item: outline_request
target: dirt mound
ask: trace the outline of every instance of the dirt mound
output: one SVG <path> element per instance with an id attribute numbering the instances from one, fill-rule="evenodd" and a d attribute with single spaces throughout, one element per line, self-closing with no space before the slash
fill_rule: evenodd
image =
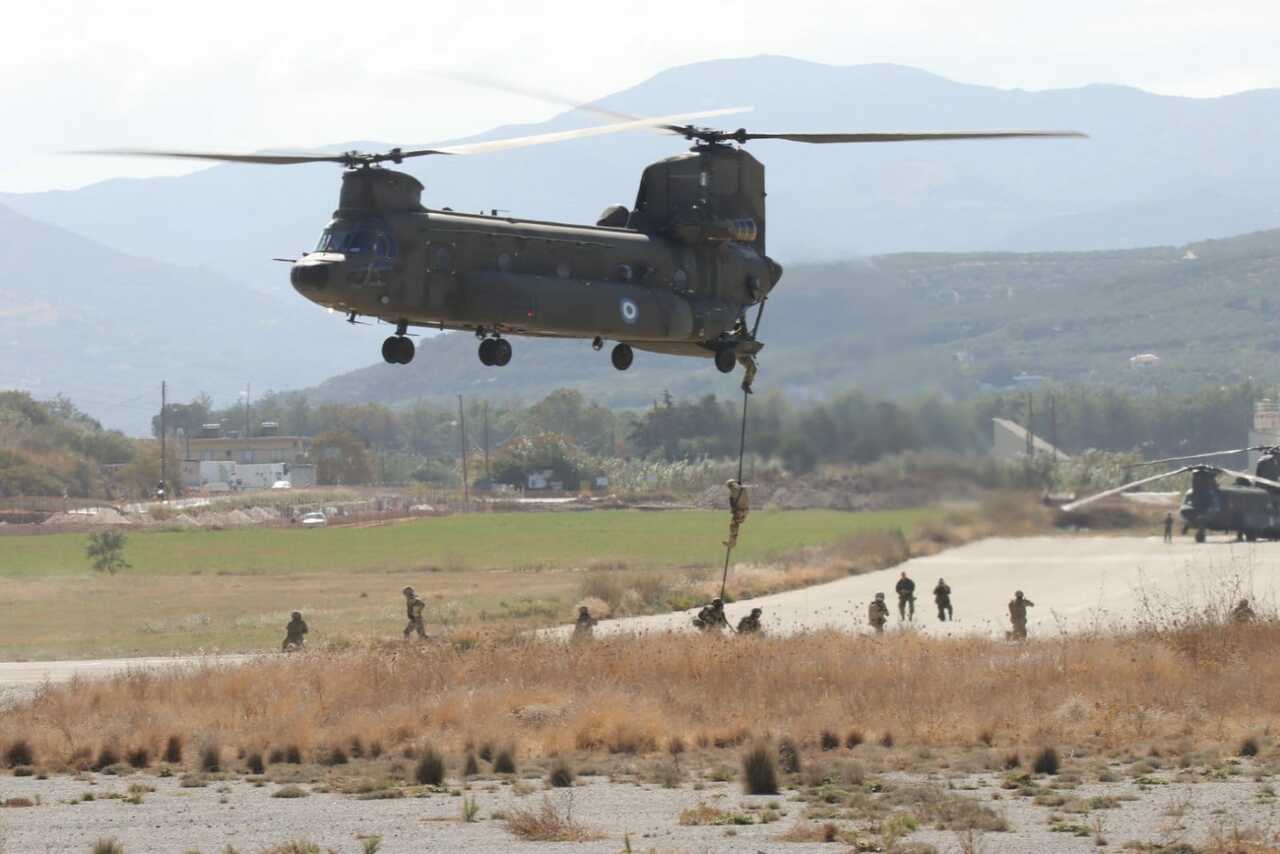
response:
<path id="1" fill-rule="evenodd" d="M 76 527 L 93 526 L 131 525 L 135 523 L 111 507 L 97 507 L 76 511 L 56 513 L 52 515 L 41 524 L 49 526 Z"/>

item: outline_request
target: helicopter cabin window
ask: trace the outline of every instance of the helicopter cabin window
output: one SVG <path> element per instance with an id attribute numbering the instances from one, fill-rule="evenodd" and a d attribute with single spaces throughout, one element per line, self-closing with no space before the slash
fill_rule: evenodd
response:
<path id="1" fill-rule="evenodd" d="M 315 251 L 322 252 L 342 253 L 366 258 L 370 257 L 385 259 L 395 256 L 394 246 L 389 235 L 378 223 L 349 223 L 330 227 L 323 232 Z"/>

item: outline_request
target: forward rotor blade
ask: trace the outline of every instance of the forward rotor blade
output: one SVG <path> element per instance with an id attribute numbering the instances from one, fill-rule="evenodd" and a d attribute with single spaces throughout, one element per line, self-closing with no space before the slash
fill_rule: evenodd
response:
<path id="1" fill-rule="evenodd" d="M 642 117 L 608 109 L 591 103 L 583 103 L 555 92 L 527 87 L 482 75 L 455 72 L 429 71 L 429 75 L 481 88 L 517 95 L 576 110 L 595 114 L 619 121 L 636 121 Z"/>
<path id="2" fill-rule="evenodd" d="M 1280 490 L 1280 482 L 1237 471 L 1226 469 L 1221 469 L 1221 473 Z"/>
<path id="3" fill-rule="evenodd" d="M 349 159 L 341 155 L 280 155 L 171 151 L 144 149 L 109 149 L 70 152 L 76 154 L 91 155 L 153 157 L 192 159 L 231 162 L 276 165 L 287 165 L 318 162 L 346 163 Z"/>
<path id="4" fill-rule="evenodd" d="M 965 140 L 974 139 L 1059 138 L 1088 138 L 1086 134 L 1074 131 L 1011 130 L 1007 131 L 969 131 L 901 133 L 759 133 L 729 134 L 730 138 L 742 141 L 761 139 L 776 139 L 815 144 L 859 143 Z"/>
<path id="5" fill-rule="evenodd" d="M 439 153 L 464 155 L 500 151 L 632 130 L 654 128 L 670 129 L 679 132 L 677 122 L 734 114 L 749 111 L 752 107 L 729 108 L 648 118 L 641 118 L 599 126 L 520 137 L 441 147 L 432 150 Z"/>
<path id="6" fill-rule="evenodd" d="M 1134 481 L 1112 489 L 1063 505 L 1060 509 L 1064 512 L 1071 512 L 1083 506 L 1123 492 L 1134 487 L 1171 477 L 1193 470 L 1195 466 L 1186 466 L 1179 469 Z"/>

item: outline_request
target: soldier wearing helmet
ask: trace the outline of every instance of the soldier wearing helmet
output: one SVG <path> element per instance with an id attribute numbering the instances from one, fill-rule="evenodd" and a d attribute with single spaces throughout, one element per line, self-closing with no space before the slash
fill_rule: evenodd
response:
<path id="1" fill-rule="evenodd" d="M 575 625 L 573 638 L 576 640 L 583 640 L 593 638 L 593 629 L 599 620 L 591 616 L 588 606 L 582 605 L 579 610 Z"/>
<path id="2" fill-rule="evenodd" d="M 885 594 L 881 592 L 876 594 L 869 606 L 869 622 L 874 628 L 877 633 L 883 633 L 884 627 L 888 620 L 890 612 L 885 601 Z"/>
<path id="3" fill-rule="evenodd" d="M 762 609 L 758 607 L 752 609 L 751 613 L 740 620 L 737 627 L 738 634 L 753 634 L 761 632 L 761 624 L 760 620 L 762 613 Z"/>
<path id="4" fill-rule="evenodd" d="M 425 602 L 417 596 L 413 588 L 406 586 L 402 592 L 406 600 L 406 607 L 408 622 L 403 633 L 405 639 L 409 638 L 415 630 L 419 637 L 425 639 L 426 635 L 423 617 L 423 613 L 425 609 Z"/>
<path id="5" fill-rule="evenodd" d="M 695 627 L 704 632 L 714 630 L 718 631 L 729 626 L 725 614 L 722 600 L 718 596 L 708 605 L 702 608 L 694 621 Z"/>
<path id="6" fill-rule="evenodd" d="M 286 636 L 282 645 L 282 651 L 287 652 L 297 651 L 303 649 L 305 644 L 305 636 L 309 630 L 300 612 L 294 611 L 291 615 L 291 620 L 286 626 Z"/>
<path id="7" fill-rule="evenodd" d="M 726 486 L 729 492 L 729 501 L 731 513 L 731 519 L 728 539 L 722 544 L 731 549 L 736 546 L 740 528 L 749 513 L 749 500 L 747 488 L 735 479 L 731 479 L 726 482 Z"/>
<path id="8" fill-rule="evenodd" d="M 1014 599 L 1010 601 L 1008 606 L 1012 627 L 1009 637 L 1014 640 L 1025 640 L 1027 636 L 1027 608 L 1034 607 L 1034 602 L 1024 597 L 1023 591 L 1019 590 L 1015 592 Z"/>

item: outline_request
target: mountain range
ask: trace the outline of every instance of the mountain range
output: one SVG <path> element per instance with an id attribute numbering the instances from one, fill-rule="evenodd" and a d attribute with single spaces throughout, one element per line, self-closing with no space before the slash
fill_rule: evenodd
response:
<path id="1" fill-rule="evenodd" d="M 1116 325 L 1132 308 L 1116 305 L 1129 281 L 1142 301 L 1208 311 L 1210 303 L 1186 298 L 1197 287 L 1210 294 L 1219 284 L 1198 279 L 1210 265 L 1180 261 L 1190 243 L 1280 226 L 1280 89 L 1201 99 L 1169 97 L 1111 84 L 1050 91 L 1007 90 L 966 84 L 898 65 L 822 65 L 773 55 L 679 66 L 597 102 L 606 109 L 645 116 L 750 104 L 755 110 L 730 119 L 756 131 L 819 131 L 1037 128 L 1082 130 L 1089 140 L 969 142 L 817 147 L 764 140 L 750 145 L 769 170 L 769 252 L 788 269 L 765 318 L 769 374 L 794 394 L 819 394 L 833 382 L 864 382 L 903 391 L 927 385 L 971 388 L 974 377 L 999 364 L 1062 376 L 1090 376 L 1074 367 L 1146 348 L 1139 324 Z M 514 394 L 583 381 L 619 401 L 644 402 L 664 386 L 678 392 L 733 385 L 704 363 L 644 355 L 631 373 L 616 374 L 571 342 L 517 342 L 517 361 L 502 374 L 481 372 L 465 335 L 423 341 L 419 360 L 395 377 L 382 365 L 345 373 L 375 360 L 383 330 L 347 326 L 293 295 L 278 256 L 293 257 L 311 245 L 336 204 L 338 172 L 326 164 L 275 168 L 223 164 L 180 177 L 110 180 L 72 191 L 0 195 L 0 220 L 9 238 L 0 254 L 0 329 L 4 334 L 0 386 L 70 394 L 109 424 L 141 431 L 154 407 L 149 390 L 169 378 L 182 398 L 204 389 L 224 402 L 248 381 L 256 388 L 314 388 L 322 397 L 387 399 L 472 388 L 509 388 Z M 518 216 L 592 222 L 605 205 L 632 200 L 642 166 L 686 147 L 680 138 L 654 133 L 631 133 L 472 157 L 426 158 L 403 166 L 425 182 L 428 204 L 466 210 L 500 208 Z M 1066 366 L 1035 358 L 1035 330 L 1062 327 L 1055 312 L 1078 317 L 1074 335 L 1109 329 L 1102 352 L 1077 352 Z M 602 121 L 572 110 L 539 124 L 497 127 L 474 140 L 565 130 Z M 1245 301 L 1265 298 L 1265 286 L 1236 261 L 1221 270 Z M 1166 325 L 1201 341 L 1238 342 L 1240 333 L 1203 335 L 1195 318 L 1176 316 Z M 429 99 L 414 98 L 404 108 L 424 111 L 424 140 L 429 140 Z M 1065 250 L 1121 250 L 1146 246 L 1175 248 L 1060 256 Z M 337 144 L 331 150 L 388 148 L 385 141 Z M 913 253 L 1017 251 L 1031 256 Z M 1041 290 L 1040 275 L 1061 280 L 1058 290 Z M 933 362 L 941 353 L 951 360 L 942 374 Z"/>

